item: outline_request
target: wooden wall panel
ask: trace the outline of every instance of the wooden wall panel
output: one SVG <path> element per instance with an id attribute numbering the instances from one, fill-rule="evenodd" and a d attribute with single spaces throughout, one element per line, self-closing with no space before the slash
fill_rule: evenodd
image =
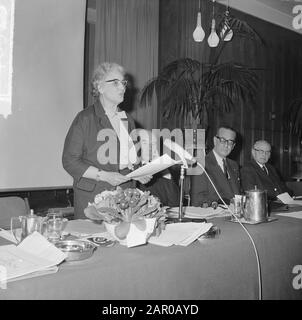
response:
<path id="1" fill-rule="evenodd" d="M 302 39 L 301 35 L 235 10 L 230 9 L 231 14 L 249 23 L 265 41 L 265 47 L 250 40 L 234 37 L 232 41 L 227 44 L 220 61 L 233 61 L 254 67 L 264 69 L 259 72 L 259 87 L 257 99 L 257 103 L 254 107 L 246 105 L 238 105 L 236 111 L 231 114 L 221 115 L 214 113 L 211 125 L 207 133 L 209 144 L 216 126 L 220 121 L 228 122 L 235 127 L 242 139 L 240 148 L 234 155 L 235 159 L 243 165 L 250 157 L 250 150 L 254 141 L 258 139 L 265 139 L 272 143 L 274 149 L 273 162 L 285 178 L 289 178 L 296 170 L 291 157 L 301 149 L 297 137 L 291 136 L 283 127 L 284 114 L 288 108 L 290 102 L 294 99 L 302 96 Z M 198 8 L 198 0 L 160 0 L 160 30 L 159 69 L 173 60 L 184 57 L 190 57 L 203 62 L 211 60 L 211 54 L 217 49 L 210 49 L 207 44 L 206 37 L 202 43 L 193 42 L 192 34 L 195 28 Z M 202 1 L 202 24 L 207 37 L 209 33 L 211 6 L 210 1 Z M 180 124 L 180 119 L 171 119 L 167 121 L 161 117 L 159 121 L 161 127 L 172 127 Z M 217 15 L 223 13 L 226 7 L 217 3 L 216 8 Z"/>
<path id="2" fill-rule="evenodd" d="M 258 71 L 259 83 L 257 102 L 255 106 L 238 104 L 235 112 L 223 115 L 213 112 L 211 125 L 207 133 L 209 147 L 211 147 L 212 138 L 217 124 L 221 122 L 227 122 L 234 126 L 242 139 L 232 156 L 242 164 L 250 159 L 250 150 L 254 141 L 258 139 L 266 139 L 272 143 L 274 148 L 273 161 L 286 179 L 295 172 L 296 167 L 292 159 L 295 154 L 302 149 L 298 138 L 290 135 L 283 127 L 284 114 L 292 100 L 302 96 L 302 37 L 298 34 L 235 10 L 230 9 L 231 14 L 249 23 L 265 41 L 265 47 L 246 39 L 235 37 L 226 46 L 220 61 L 234 61 L 257 68 L 264 69 Z M 196 26 L 198 6 L 198 0 L 160 0 L 159 17 L 159 71 L 169 62 L 182 57 L 189 57 L 203 62 L 210 61 L 216 49 L 209 48 L 206 39 L 201 43 L 196 43 L 193 39 L 192 34 Z M 202 1 L 202 24 L 207 37 L 210 31 L 211 7 L 210 1 Z M 179 116 L 168 120 L 164 119 L 159 111 L 158 118 L 158 127 L 174 128 L 182 126 L 182 120 Z M 91 51 L 88 47 L 94 46 L 94 24 L 89 23 L 86 57 L 91 61 Z M 216 14 L 220 15 L 225 11 L 225 6 L 216 3 Z M 95 7 L 95 0 L 88 0 L 88 7 Z"/>
<path id="3" fill-rule="evenodd" d="M 94 49 L 93 51 L 95 40 L 95 24 L 93 23 L 86 22 L 85 39 L 85 51 L 84 72 L 84 107 L 91 106 L 89 105 L 93 104 L 93 99 L 90 92 L 91 88 L 90 84 L 90 80 L 92 79 L 94 63 Z"/>

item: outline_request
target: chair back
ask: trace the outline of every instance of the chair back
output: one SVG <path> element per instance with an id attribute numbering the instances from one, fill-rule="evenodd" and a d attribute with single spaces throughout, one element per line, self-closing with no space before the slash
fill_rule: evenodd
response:
<path id="1" fill-rule="evenodd" d="M 49 208 L 47 212 L 47 213 L 56 212 L 61 212 L 63 217 L 68 219 L 69 220 L 73 220 L 74 218 L 74 207 L 58 207 L 54 208 Z"/>
<path id="2" fill-rule="evenodd" d="M 14 217 L 28 214 L 28 210 L 29 210 L 28 206 L 26 202 L 23 198 L 15 196 L 11 196 L 7 197 L 0 197 L 0 227 L 4 229 L 9 229 L 10 227 L 10 221 L 12 217 Z"/>
<path id="3" fill-rule="evenodd" d="M 287 181 L 286 184 L 287 188 L 291 190 L 292 191 L 294 196 L 302 196 L 302 181 Z"/>

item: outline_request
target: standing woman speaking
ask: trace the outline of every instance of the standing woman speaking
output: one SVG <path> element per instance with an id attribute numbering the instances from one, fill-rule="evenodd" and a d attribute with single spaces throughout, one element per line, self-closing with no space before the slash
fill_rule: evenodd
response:
<path id="1" fill-rule="evenodd" d="M 135 127 L 134 121 L 130 115 L 125 112 L 120 110 L 118 106 L 124 99 L 127 82 L 124 69 L 119 64 L 106 62 L 101 64 L 95 69 L 92 80 L 92 94 L 95 99 L 94 104 L 79 112 L 72 123 L 65 140 L 62 161 L 64 169 L 73 177 L 74 201 L 74 214 L 76 219 L 81 218 L 85 218 L 84 211 L 89 202 L 93 202 L 95 195 L 100 193 L 105 190 L 109 190 L 119 185 L 123 188 L 131 187 L 135 187 L 135 182 L 129 179 L 126 175 L 137 166 L 138 162 L 135 146 L 129 134 Z M 151 179 L 150 175 L 139 179 L 139 182 L 145 184 Z"/>

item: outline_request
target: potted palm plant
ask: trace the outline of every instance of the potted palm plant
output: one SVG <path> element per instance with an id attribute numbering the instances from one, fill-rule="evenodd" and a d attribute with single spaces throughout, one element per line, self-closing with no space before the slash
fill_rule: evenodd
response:
<path id="1" fill-rule="evenodd" d="M 229 15 L 228 12 L 228 18 L 227 30 L 224 30 L 224 35 L 216 48 L 211 48 L 209 58 L 209 62 L 205 63 L 189 58 L 181 58 L 171 62 L 160 71 L 157 77 L 151 79 L 147 82 L 142 91 L 140 101 L 142 106 L 151 105 L 154 93 L 155 92 L 162 111 L 162 117 L 168 119 L 177 116 L 181 119 L 184 119 L 183 127 L 191 127 L 193 130 L 193 145 L 187 148 L 199 161 L 203 161 L 204 153 L 198 153 L 198 149 L 196 133 L 198 128 L 203 128 L 206 133 L 208 127 L 210 111 L 230 112 L 238 102 L 249 102 L 254 103 L 254 99 L 257 94 L 257 89 L 258 77 L 255 68 L 248 67 L 232 61 L 229 62 L 219 63 L 220 58 L 223 50 L 229 41 L 223 41 L 229 30 L 233 30 L 233 36 L 239 36 L 256 41 L 263 45 L 261 37 L 246 22 Z M 217 33 L 221 34 L 222 29 L 226 27 L 225 20 L 226 18 L 225 13 L 222 17 L 217 29 Z M 199 167 L 190 168 L 189 174 L 200 174 Z"/>
<path id="2" fill-rule="evenodd" d="M 143 107 L 151 104 L 155 92 L 164 118 L 168 119 L 172 117 L 177 116 L 184 121 L 183 125 L 186 127 L 190 126 L 195 133 L 200 126 L 206 131 L 208 127 L 210 111 L 217 110 L 224 112 L 228 112 L 234 108 L 238 102 L 249 102 L 254 103 L 254 99 L 257 94 L 257 89 L 258 77 L 255 69 L 232 61 L 221 63 L 219 61 L 224 48 L 228 43 L 228 41 L 222 41 L 231 29 L 233 32 L 233 36 L 240 36 L 251 39 L 263 44 L 262 40 L 256 32 L 247 23 L 229 15 L 228 18 L 227 30 L 224 30 L 224 34 L 217 48 L 211 48 L 210 52 L 209 61 L 205 63 L 189 58 L 181 58 L 171 62 L 160 71 L 157 77 L 149 80 L 144 87 L 142 91 L 140 100 Z M 193 148 L 189 149 L 199 162 L 203 162 L 204 152 L 199 159 L 197 148 L 197 140 L 193 135 Z M 217 33 L 221 34 L 222 29 L 226 27 L 225 20 L 226 18 L 224 14 L 217 28 Z M 200 167 L 192 167 L 187 174 L 191 175 L 200 174 Z"/>
<path id="3" fill-rule="evenodd" d="M 150 80 L 143 89 L 141 97 L 141 102 L 144 106 L 150 104 L 155 90 L 163 107 L 163 116 L 166 118 L 176 115 L 192 118 L 192 127 L 196 127 L 199 123 L 206 129 L 208 125 L 208 116 L 210 108 L 216 107 L 221 109 L 224 113 L 230 111 L 238 100 L 246 101 L 253 101 L 257 91 L 257 74 L 253 69 L 233 62 L 229 62 L 218 64 L 206 64 L 190 58 L 183 58 L 174 61 L 165 66 L 156 78 Z"/>
<path id="4" fill-rule="evenodd" d="M 163 118 L 169 118 L 175 115 L 181 116 L 185 119 L 190 119 L 190 124 L 194 129 L 199 125 L 206 129 L 208 126 L 209 109 L 217 108 L 223 112 L 228 112 L 234 107 L 236 102 L 241 101 L 249 101 L 254 102 L 257 90 L 258 77 L 255 69 L 233 62 L 218 63 L 220 57 L 227 42 L 221 40 L 217 48 L 211 48 L 211 52 L 208 63 L 201 63 L 200 61 L 189 58 L 183 58 L 175 60 L 164 67 L 155 78 L 149 80 L 142 90 L 140 102 L 142 106 L 150 105 L 155 92 L 163 111 Z M 228 27 L 232 30 L 234 34 L 262 42 L 261 38 L 247 23 L 229 15 L 228 17 Z M 223 16 L 217 31 L 219 35 L 222 29 L 225 16 Z"/>

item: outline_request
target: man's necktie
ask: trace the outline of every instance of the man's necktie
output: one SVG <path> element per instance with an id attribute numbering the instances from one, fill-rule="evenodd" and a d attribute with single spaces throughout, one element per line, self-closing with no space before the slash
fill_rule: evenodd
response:
<path id="1" fill-rule="evenodd" d="M 229 174 L 227 169 L 226 160 L 226 159 L 221 160 L 223 161 L 223 167 L 224 173 L 227 179 L 229 179 Z"/>
<path id="2" fill-rule="evenodd" d="M 267 175 L 268 175 L 268 171 L 265 165 L 264 166 L 263 164 L 262 169 L 265 173 Z"/>

